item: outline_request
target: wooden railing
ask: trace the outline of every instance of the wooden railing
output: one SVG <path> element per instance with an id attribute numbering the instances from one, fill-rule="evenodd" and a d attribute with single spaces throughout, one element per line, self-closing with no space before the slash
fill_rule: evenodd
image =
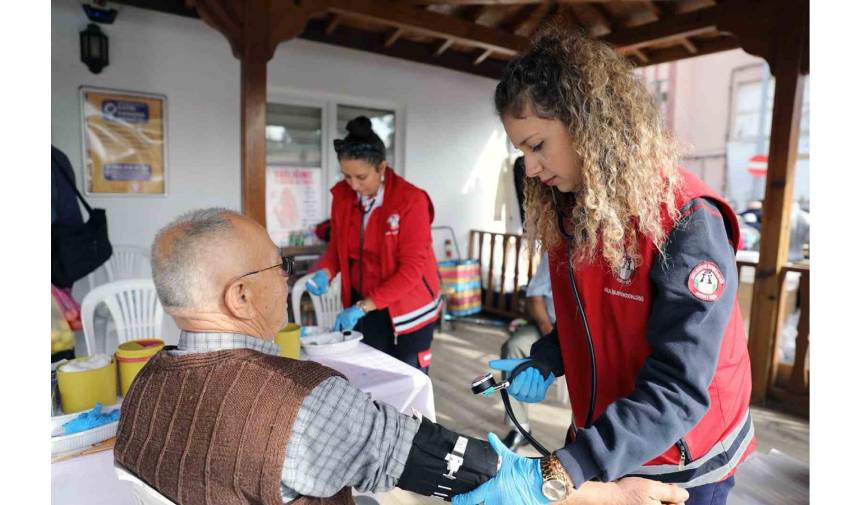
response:
<path id="1" fill-rule="evenodd" d="M 783 267 L 780 282 L 782 287 L 778 330 L 773 336 L 772 355 L 767 357 L 751 355 L 751 360 L 769 360 L 773 363 L 771 376 L 767 385 L 766 404 L 798 415 L 809 416 L 809 346 L 810 268 L 808 264 L 790 264 Z M 794 355 L 790 362 L 781 360 L 782 335 L 785 323 L 795 311 L 799 309 Z M 799 275 L 797 290 L 788 291 L 787 280 L 790 275 Z M 757 268 L 756 262 L 738 261 L 738 271 L 740 275 L 743 268 Z M 741 307 L 747 311 L 749 307 Z"/>
<path id="2" fill-rule="evenodd" d="M 528 317 L 526 313 L 524 295 L 525 289 L 535 270 L 539 259 L 535 254 L 529 254 L 523 235 L 492 232 L 479 230 L 471 230 L 469 240 L 468 257 L 478 259 L 481 266 L 482 310 L 488 313 L 508 318 Z"/>

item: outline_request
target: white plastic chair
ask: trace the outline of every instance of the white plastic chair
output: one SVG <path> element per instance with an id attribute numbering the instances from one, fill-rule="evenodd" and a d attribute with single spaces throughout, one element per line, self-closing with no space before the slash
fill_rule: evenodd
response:
<path id="1" fill-rule="evenodd" d="M 95 352 L 94 317 L 96 307 L 103 303 L 106 305 L 116 328 L 117 340 L 119 344 L 130 340 L 152 338 L 160 338 L 164 313 L 156 292 L 152 279 L 127 279 L 102 285 L 89 292 L 84 298 L 81 308 L 81 315 L 84 334 L 87 349 L 85 355 L 91 355 Z"/>
<path id="2" fill-rule="evenodd" d="M 87 276 L 90 291 L 101 284 L 126 279 L 151 277 L 151 271 L 149 251 L 143 247 L 120 245 L 114 245 L 112 254 L 108 261 Z M 104 279 L 103 283 L 98 281 Z"/>
<path id="3" fill-rule="evenodd" d="M 343 309 L 341 298 L 341 277 L 339 272 L 330 282 L 328 290 L 323 296 L 316 296 L 308 292 L 313 304 L 316 317 L 317 325 L 330 328 L 334 326 L 335 320 L 337 316 Z M 307 274 L 296 281 L 292 288 L 291 301 L 294 321 L 301 326 L 301 310 L 300 303 L 303 293 L 307 291 L 306 284 L 313 274 Z"/>
<path id="4" fill-rule="evenodd" d="M 177 505 L 161 494 L 139 478 L 117 464 L 113 464 L 118 479 L 127 483 L 131 490 L 136 500 L 137 505 Z"/>

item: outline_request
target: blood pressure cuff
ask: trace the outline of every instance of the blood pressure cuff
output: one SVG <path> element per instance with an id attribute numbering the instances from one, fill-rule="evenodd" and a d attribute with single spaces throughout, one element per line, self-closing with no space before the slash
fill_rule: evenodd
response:
<path id="1" fill-rule="evenodd" d="M 555 377 L 560 377 L 564 375 L 564 370 L 557 327 L 553 326 L 553 330 L 534 342 L 530 350 L 530 358 L 540 362 L 553 373 Z"/>
<path id="2" fill-rule="evenodd" d="M 403 471 L 397 484 L 399 488 L 427 496 L 437 496 L 449 502 L 454 496 L 471 490 L 495 476 L 499 458 L 488 442 L 458 434 L 447 429 L 440 425 L 423 418 L 419 429 L 415 436 Z"/>

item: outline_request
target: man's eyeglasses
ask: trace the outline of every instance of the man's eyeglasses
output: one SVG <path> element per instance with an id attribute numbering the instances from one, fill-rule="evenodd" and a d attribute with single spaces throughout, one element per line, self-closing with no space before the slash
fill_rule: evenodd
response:
<path id="1" fill-rule="evenodd" d="M 282 269 L 282 273 L 286 276 L 292 275 L 294 271 L 294 261 L 291 257 L 285 256 L 281 256 L 282 260 L 279 264 L 259 270 L 247 273 L 236 278 L 236 280 L 258 273 L 268 270 L 280 267 Z"/>

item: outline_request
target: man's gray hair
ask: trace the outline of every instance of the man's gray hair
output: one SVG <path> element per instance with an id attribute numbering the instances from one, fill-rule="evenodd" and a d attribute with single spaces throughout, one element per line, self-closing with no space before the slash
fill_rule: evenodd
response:
<path id="1" fill-rule="evenodd" d="M 154 240 L 151 252 L 151 261 L 153 278 L 159 299 L 165 308 L 200 308 L 208 303 L 207 297 L 211 295 L 211 275 L 206 269 L 205 255 L 213 253 L 218 247 L 219 240 L 233 229 L 229 216 L 240 216 L 237 212 L 224 208 L 208 208 L 190 211 L 180 216 L 159 231 Z M 165 234 L 176 234 L 166 246 L 160 243 Z"/>

